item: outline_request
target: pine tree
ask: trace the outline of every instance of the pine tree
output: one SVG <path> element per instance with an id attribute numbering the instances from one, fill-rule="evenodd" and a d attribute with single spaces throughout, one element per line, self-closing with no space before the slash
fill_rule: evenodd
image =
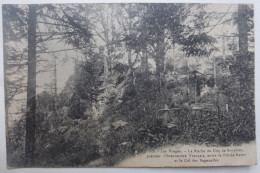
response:
<path id="1" fill-rule="evenodd" d="M 36 103 L 36 24 L 37 20 L 36 5 L 29 5 L 28 20 L 28 68 L 27 89 L 27 102 L 26 123 L 26 128 L 25 149 L 25 165 L 28 166 L 32 166 L 34 165 L 35 157 L 35 129 L 36 125 L 35 125 Z"/>

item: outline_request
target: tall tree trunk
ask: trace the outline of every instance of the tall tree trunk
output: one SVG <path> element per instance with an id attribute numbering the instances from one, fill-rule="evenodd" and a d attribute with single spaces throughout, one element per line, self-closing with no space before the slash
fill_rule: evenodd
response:
<path id="1" fill-rule="evenodd" d="M 157 106 L 160 106 L 157 108 L 161 108 L 165 105 L 166 101 L 166 89 L 165 89 L 163 84 L 164 82 L 164 67 L 165 51 L 164 35 L 164 31 L 163 29 L 159 31 L 158 30 L 157 36 L 158 40 L 155 51 L 155 56 L 156 70 L 155 74 L 157 81 L 157 95 L 156 93 L 157 100 L 160 102 L 157 102 Z"/>
<path id="2" fill-rule="evenodd" d="M 214 87 L 217 88 L 217 72 L 216 68 L 217 70 L 216 63 L 216 58 L 214 55 L 213 60 L 213 69 L 214 83 Z"/>
<path id="3" fill-rule="evenodd" d="M 247 15 L 248 11 L 247 9 L 247 5 L 243 4 L 239 4 L 238 7 L 238 24 L 239 40 L 239 50 L 240 54 L 246 54 L 248 51 L 248 32 Z"/>
<path id="4" fill-rule="evenodd" d="M 53 63 L 54 67 L 54 89 L 53 104 L 53 111 L 55 116 L 57 116 L 56 107 L 57 93 L 57 57 L 54 56 L 54 65 Z"/>
<path id="5" fill-rule="evenodd" d="M 249 86 L 247 82 L 248 80 L 247 75 L 248 71 L 246 70 L 248 66 L 248 30 L 247 17 L 248 13 L 247 6 L 248 5 L 240 4 L 238 6 L 238 24 L 239 42 L 239 57 L 237 58 L 240 70 L 240 94 L 243 94 L 247 87 L 248 86 Z"/>
<path id="6" fill-rule="evenodd" d="M 189 74 L 190 76 L 188 61 L 188 57 L 186 57 L 186 68 L 187 82 L 187 90 L 188 100 L 190 103 L 191 98 L 190 100 L 190 79 Z"/>
<path id="7" fill-rule="evenodd" d="M 156 65 L 156 76 L 159 84 L 158 87 L 159 91 L 160 91 L 162 83 L 164 78 L 164 73 L 163 75 L 164 69 L 164 65 L 165 55 L 164 50 L 165 52 L 165 48 L 163 29 L 162 31 L 158 31 L 158 41 L 156 49 L 156 55 L 155 59 Z"/>
<path id="8" fill-rule="evenodd" d="M 36 101 L 36 24 L 37 20 L 36 11 L 36 6 L 34 5 L 29 5 L 28 20 L 28 70 L 27 91 L 27 102 L 26 123 L 26 129 L 25 150 L 25 165 L 28 166 L 32 166 L 34 165 L 35 157 L 35 127 Z"/>

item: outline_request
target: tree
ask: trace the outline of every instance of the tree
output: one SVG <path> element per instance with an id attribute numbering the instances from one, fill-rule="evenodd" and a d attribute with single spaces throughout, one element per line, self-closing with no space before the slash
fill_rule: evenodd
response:
<path id="1" fill-rule="evenodd" d="M 22 66 L 26 67 L 28 64 L 27 79 L 27 95 L 26 122 L 25 153 L 25 165 L 30 166 L 34 165 L 35 157 L 35 131 L 36 125 L 35 121 L 36 107 L 36 76 L 38 72 L 36 70 L 39 54 L 46 53 L 51 54 L 62 51 L 66 51 L 67 50 L 50 51 L 44 46 L 44 42 L 56 39 L 63 40 L 68 44 L 75 46 L 77 48 L 83 44 L 86 45 L 92 35 L 86 27 L 83 27 L 76 22 L 83 20 L 72 20 L 73 18 L 60 6 L 44 5 L 40 6 L 34 5 L 30 5 L 22 7 L 11 5 L 6 5 L 4 8 L 4 12 L 5 19 L 4 23 L 5 35 L 5 39 L 9 41 L 22 38 L 28 42 L 27 49 L 19 54 L 7 44 L 5 44 L 5 68 L 13 66 L 18 68 Z M 8 74 L 6 69 L 6 83 L 8 90 L 5 90 L 8 92 L 6 100 L 8 105 L 9 101 L 18 93 L 22 92 L 20 88 L 10 88 L 13 84 L 7 79 L 11 79 L 11 73 L 16 74 L 16 72 L 13 68 Z M 44 23 L 44 26 L 46 33 L 39 32 L 41 27 L 39 27 L 39 23 Z M 49 25 L 56 26 L 56 32 L 50 33 Z M 28 57 L 27 62 L 21 63 L 20 59 L 24 60 L 23 57 L 27 57 L 24 53 L 28 52 Z M 60 32 L 64 30 L 64 34 L 61 38 L 57 32 Z M 72 7 L 68 10 L 72 12 L 72 16 L 75 12 Z M 16 80 L 14 82 L 14 86 L 19 87 Z M 23 76 L 17 82 L 24 80 Z M 62 14 L 64 18 L 61 17 L 57 14 Z M 26 36 L 22 34 L 27 33 Z M 13 62 L 9 60 L 12 58 Z M 48 20 L 45 19 L 49 16 Z M 49 23 L 50 21 L 55 23 Z M 9 71 L 12 68 L 8 68 Z"/>
<path id="2" fill-rule="evenodd" d="M 139 19 L 136 23 L 139 32 L 130 34 L 126 38 L 128 44 L 136 50 L 141 48 L 145 52 L 155 61 L 156 67 L 155 75 L 157 79 L 157 93 L 163 105 L 165 102 L 165 74 L 166 54 L 172 45 L 179 45 L 181 50 L 186 53 L 186 56 L 209 56 L 215 49 L 213 44 L 216 40 L 204 31 L 207 15 L 203 8 L 205 6 L 196 4 L 195 5 L 185 4 L 141 4 L 142 8 L 142 13 L 139 12 Z M 144 62 L 147 62 L 147 56 L 143 57 Z"/>
<path id="3" fill-rule="evenodd" d="M 36 24 L 37 20 L 36 5 L 29 5 L 28 18 L 28 68 L 27 89 L 27 103 L 26 122 L 26 126 L 25 157 L 25 165 L 28 166 L 32 166 L 34 165 L 35 157 L 35 125 L 36 103 Z"/>
<path id="4" fill-rule="evenodd" d="M 248 42 L 249 42 L 248 38 L 249 32 L 252 28 L 252 26 L 250 26 L 250 21 L 253 17 L 253 13 L 249 6 L 247 5 L 238 5 L 238 18 L 237 18 L 239 42 L 239 55 L 237 59 L 238 63 L 238 66 L 240 66 L 240 92 L 242 95 L 249 90 L 251 85 L 249 85 L 250 79 L 250 75 L 249 62 L 253 61 L 252 60 L 252 54 L 249 53 L 248 48 Z"/>
<path id="5" fill-rule="evenodd" d="M 251 20 L 253 20 L 253 12 L 252 8 L 248 5 L 244 5 L 240 4 L 242 5 L 238 5 L 238 16 L 237 20 L 238 24 L 239 48 L 239 53 L 238 53 L 236 65 L 237 65 L 237 73 L 240 85 L 239 88 L 239 116 L 240 120 L 245 120 L 240 123 L 244 123 L 245 130 L 247 130 L 246 128 L 252 128 L 254 129 L 249 131 L 252 133 L 249 133 L 248 138 L 255 138 L 255 125 L 254 127 L 255 121 L 254 89 L 254 54 L 251 52 L 249 52 L 249 31 L 253 29 L 252 25 Z"/>

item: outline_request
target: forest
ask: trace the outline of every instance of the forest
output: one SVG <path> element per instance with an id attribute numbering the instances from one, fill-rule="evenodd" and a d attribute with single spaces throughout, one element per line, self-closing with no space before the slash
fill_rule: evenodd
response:
<path id="1" fill-rule="evenodd" d="M 222 4 L 195 4 L 173 3 L 168 4 L 138 3 L 119 4 L 35 4 L 3 5 L 3 28 L 6 119 L 7 162 L 9 167 L 112 167 L 122 160 L 152 148 L 169 145 L 182 144 L 217 144 L 225 146 L 255 141 L 254 49 L 254 11 L 252 5 Z"/>

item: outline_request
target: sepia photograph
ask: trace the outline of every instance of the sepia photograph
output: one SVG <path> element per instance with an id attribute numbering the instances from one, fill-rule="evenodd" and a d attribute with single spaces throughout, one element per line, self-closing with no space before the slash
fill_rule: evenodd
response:
<path id="1" fill-rule="evenodd" d="M 255 118 L 255 65 L 254 4 L 180 3 L 79 3 L 57 4 L 3 4 L 2 9 L 5 106 L 7 168 L 19 168 L 116 167 L 196 167 L 257 165 Z"/>

